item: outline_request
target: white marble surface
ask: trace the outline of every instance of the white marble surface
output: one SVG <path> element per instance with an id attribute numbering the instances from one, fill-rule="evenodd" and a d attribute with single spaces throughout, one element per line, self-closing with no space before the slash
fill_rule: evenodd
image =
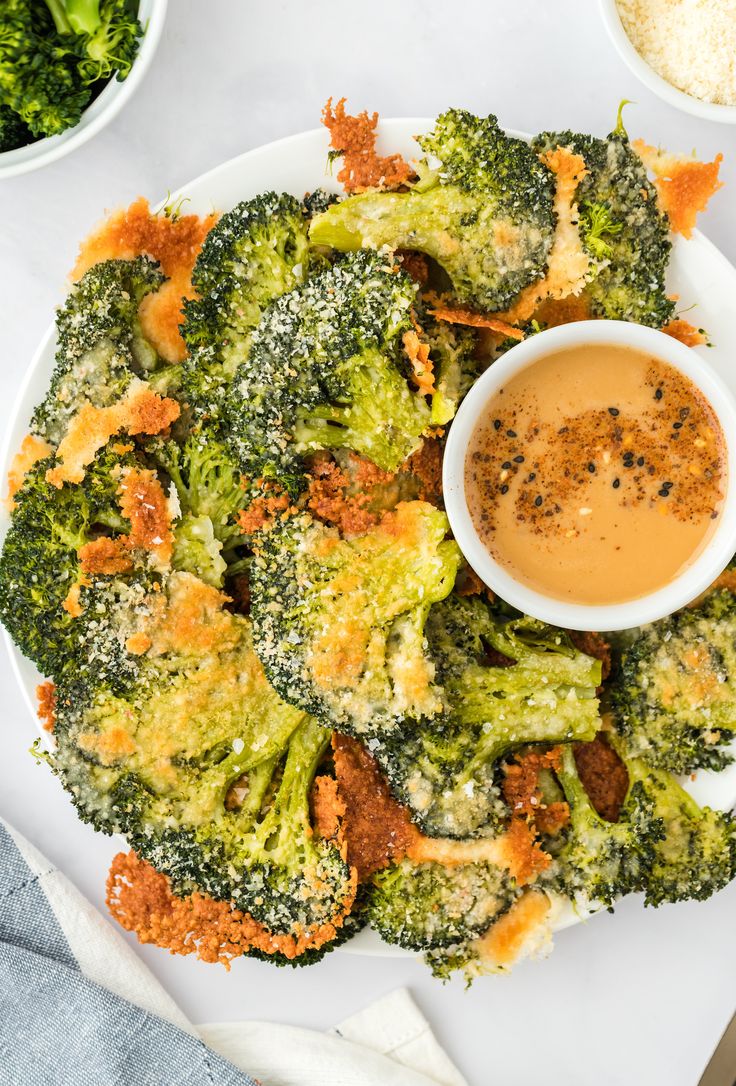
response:
<path id="1" fill-rule="evenodd" d="M 369 6 L 327 0 L 170 0 L 169 21 L 156 63 L 132 103 L 108 129 L 74 155 L 39 173 L 0 184 L 0 427 L 5 425 L 19 381 L 59 298 L 79 240 L 106 209 L 143 193 L 154 200 L 230 156 L 273 139 L 314 126 L 327 95 L 348 95 L 351 106 L 376 108 L 385 116 L 432 114 L 451 104 L 497 114 L 507 126 L 528 130 L 570 127 L 603 134 L 611 127 L 620 97 L 636 99 L 626 118 L 630 131 L 675 149 L 725 153 L 724 177 L 728 184 L 701 225 L 735 262 L 736 130 L 677 114 L 636 84 L 607 43 L 594 0 L 376 0 Z M 645 910 L 633 899 L 609 915 L 559 935 L 555 954 L 544 963 L 523 965 L 509 978 L 486 978 L 466 992 L 459 981 L 442 987 L 413 961 L 334 954 L 313 970 L 277 970 L 259 962 L 239 961 L 230 972 L 142 947 L 142 956 L 194 1021 L 263 1018 L 323 1029 L 399 984 L 406 984 L 473 1086 L 522 1086 L 540 1080 L 551 1086 L 693 1086 L 736 1004 L 735 885 L 707 903 Z M 0 766 L 0 812 L 51 857 L 101 907 L 107 866 L 117 846 L 78 823 L 60 786 L 27 752 L 34 732 L 3 655 L 0 666 L 3 712 Z"/>

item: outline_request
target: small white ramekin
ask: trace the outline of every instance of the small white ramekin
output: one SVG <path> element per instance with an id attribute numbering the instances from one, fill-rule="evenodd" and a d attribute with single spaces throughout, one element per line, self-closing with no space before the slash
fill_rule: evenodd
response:
<path id="1" fill-rule="evenodd" d="M 455 538 L 467 560 L 480 578 L 502 598 L 524 613 L 568 629 L 611 631 L 630 628 L 664 617 L 695 599 L 722 571 L 736 552 L 736 400 L 702 355 L 661 332 L 632 323 L 599 320 L 574 323 L 545 330 L 514 346 L 483 373 L 465 398 L 451 426 L 444 455 L 443 478 L 445 506 Z M 466 502 L 464 480 L 466 454 L 469 440 L 491 397 L 518 373 L 548 354 L 587 344 L 603 344 L 634 348 L 673 366 L 691 380 L 710 403 L 722 427 L 726 445 L 725 493 L 721 513 L 713 534 L 698 557 L 671 582 L 655 592 L 622 603 L 602 606 L 572 603 L 542 594 L 522 583 L 492 557 L 476 531 Z"/>
<path id="2" fill-rule="evenodd" d="M 677 88 L 657 73 L 640 55 L 627 35 L 621 20 L 616 0 L 599 0 L 601 13 L 604 24 L 614 46 L 624 62 L 638 79 L 651 91 L 671 106 L 706 120 L 736 125 L 736 106 L 723 105 L 704 101 Z M 699 47 L 696 41 L 692 48 Z"/>
<path id="3" fill-rule="evenodd" d="M 122 82 L 113 77 L 97 97 L 83 113 L 80 121 L 77 125 L 58 135 L 41 139 L 11 151 L 0 153 L 0 181 L 41 168 L 65 156 L 92 138 L 114 118 L 137 89 L 150 65 L 162 34 L 168 0 L 140 0 L 138 17 L 145 32 L 140 42 L 138 52 L 128 75 Z"/>

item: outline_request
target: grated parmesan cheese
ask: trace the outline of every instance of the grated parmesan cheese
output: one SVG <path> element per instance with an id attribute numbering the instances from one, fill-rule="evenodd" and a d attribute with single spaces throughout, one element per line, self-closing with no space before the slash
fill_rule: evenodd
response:
<path id="1" fill-rule="evenodd" d="M 701 100 L 722 105 L 736 105 L 736 0 L 616 0 L 624 30 L 639 54 L 659 75 L 677 88 Z"/>

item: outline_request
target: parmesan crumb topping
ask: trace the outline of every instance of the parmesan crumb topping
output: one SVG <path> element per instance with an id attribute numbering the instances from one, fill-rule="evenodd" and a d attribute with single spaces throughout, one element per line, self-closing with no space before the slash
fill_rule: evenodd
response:
<path id="1" fill-rule="evenodd" d="M 655 72 L 678 89 L 703 101 L 724 105 L 736 105 L 736 7 L 731 0 L 616 0 L 623 26 L 634 47 Z"/>

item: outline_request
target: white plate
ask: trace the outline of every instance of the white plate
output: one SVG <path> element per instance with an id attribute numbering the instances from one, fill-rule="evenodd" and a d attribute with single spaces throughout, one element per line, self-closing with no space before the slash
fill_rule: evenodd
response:
<path id="1" fill-rule="evenodd" d="M 328 136 L 324 129 L 316 129 L 260 147 L 223 164 L 186 185 L 168 199 L 187 198 L 184 211 L 205 215 L 215 209 L 223 211 L 266 190 L 287 191 L 298 197 L 318 187 L 340 191 L 327 168 Z M 705 236 L 696 231 L 689 242 L 679 237 L 675 241 L 668 282 L 670 292 L 679 296 L 679 305 L 692 323 L 707 330 L 715 346 L 695 349 L 703 356 L 705 366 L 710 363 L 736 394 L 736 328 L 733 323 L 733 300 L 736 296 L 736 270 Z M 26 434 L 33 409 L 45 394 L 52 369 L 55 345 L 55 327 L 51 325 L 33 358 L 17 400 L 0 459 L 0 477 L 5 478 L 13 455 Z M 702 771 L 687 786 L 699 803 L 728 809 L 736 804 L 736 764 L 719 774 Z M 411 160 L 421 153 L 412 135 L 429 130 L 432 120 L 411 118 L 382 121 L 379 130 L 379 149 L 385 153 L 398 151 Z M 34 666 L 20 654 L 3 630 L 15 674 L 35 721 L 35 688 L 41 677 Z M 362 932 L 351 941 L 350 949 L 360 953 L 406 956 L 408 952 L 386 945 L 372 932 Z M 561 912 L 555 926 L 558 930 L 579 920 L 570 908 Z M 8 520 L 4 509 L 0 515 L 0 537 L 6 532 Z"/>

